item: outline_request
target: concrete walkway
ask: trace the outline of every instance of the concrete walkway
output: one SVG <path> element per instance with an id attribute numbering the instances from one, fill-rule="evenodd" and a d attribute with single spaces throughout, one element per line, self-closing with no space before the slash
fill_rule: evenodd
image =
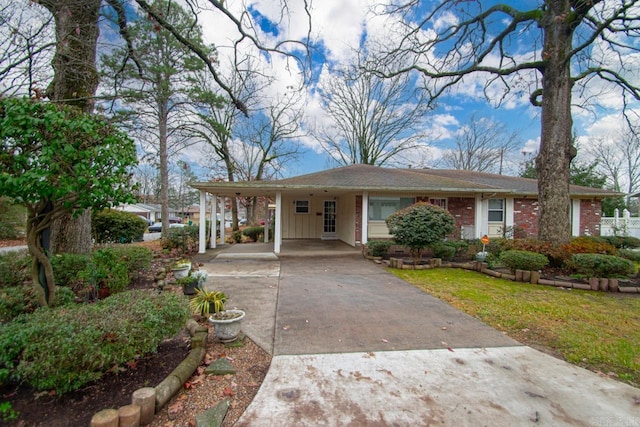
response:
<path id="1" fill-rule="evenodd" d="M 247 245 L 233 245 L 199 257 L 211 275 L 207 285 L 224 291 L 231 297 L 227 307 L 237 307 L 248 311 L 242 328 L 252 340 L 274 356 L 267 376 L 254 400 L 238 422 L 237 426 L 565 426 L 640 426 L 640 390 L 582 369 L 522 345 L 499 332 L 400 280 L 352 249 L 309 254 L 303 250 L 293 250 L 291 255 L 282 254 L 279 258 L 252 257 Z M 269 253 L 268 244 L 259 249 L 252 253 Z M 245 254 L 237 254 L 242 246 Z"/>

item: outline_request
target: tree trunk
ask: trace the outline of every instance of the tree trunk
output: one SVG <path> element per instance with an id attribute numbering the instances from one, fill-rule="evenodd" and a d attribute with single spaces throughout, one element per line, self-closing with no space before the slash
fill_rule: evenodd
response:
<path id="1" fill-rule="evenodd" d="M 568 54 L 571 48 L 572 30 L 563 17 L 571 10 L 569 0 L 547 2 L 549 7 L 546 12 L 544 49 L 542 55 L 546 62 L 543 72 L 543 83 L 540 151 L 536 161 L 540 210 L 538 238 L 554 243 L 568 242 L 571 237 L 570 206 L 569 184 L 570 180 L 570 163 L 577 153 L 572 144 L 571 92 L 572 84 Z"/>
<path id="2" fill-rule="evenodd" d="M 96 46 L 98 35 L 98 23 L 101 0 L 70 1 L 64 0 L 44 0 L 40 2 L 54 16 L 56 28 L 56 52 L 53 60 L 54 78 L 47 90 L 47 96 L 54 102 L 75 106 L 87 113 L 92 113 L 94 105 L 94 97 L 98 83 L 98 75 L 95 64 L 96 58 Z M 70 215 L 64 215 L 53 223 L 51 237 L 51 253 L 69 252 L 76 253 L 87 253 L 92 250 L 91 231 L 91 216 L 88 210 L 81 215 L 75 218 Z"/>
<path id="3" fill-rule="evenodd" d="M 169 175 L 167 138 L 168 138 L 167 124 L 168 118 L 168 101 L 161 99 L 158 100 L 159 134 L 159 155 L 160 165 L 161 187 L 161 207 L 162 229 L 162 238 L 167 238 L 169 235 L 169 229 L 170 225 L 169 218 Z"/>

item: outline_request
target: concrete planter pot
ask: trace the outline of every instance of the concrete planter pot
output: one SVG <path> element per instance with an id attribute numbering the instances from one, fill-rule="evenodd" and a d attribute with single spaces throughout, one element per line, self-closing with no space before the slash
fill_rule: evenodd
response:
<path id="1" fill-rule="evenodd" d="M 218 340 L 222 342 L 231 342 L 236 340 L 241 330 L 241 321 L 245 316 L 245 312 L 241 310 L 225 310 L 209 317 L 209 322 L 214 325 L 215 334 Z M 232 316 L 236 317 L 228 318 Z"/>

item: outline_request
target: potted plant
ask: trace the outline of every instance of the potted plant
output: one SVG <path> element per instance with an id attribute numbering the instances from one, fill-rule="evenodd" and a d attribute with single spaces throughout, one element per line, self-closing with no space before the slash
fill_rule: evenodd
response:
<path id="1" fill-rule="evenodd" d="M 241 310 L 225 310 L 224 305 L 227 299 L 226 295 L 222 292 L 218 291 L 209 291 L 197 288 L 195 292 L 195 296 L 191 299 L 190 304 L 193 313 L 209 317 L 209 322 L 214 325 L 214 331 L 217 339 L 222 342 L 231 342 L 236 340 L 240 332 L 241 322 L 245 315 L 245 312 Z"/>
<path id="2" fill-rule="evenodd" d="M 208 317 L 210 313 L 216 313 L 224 310 L 224 304 L 226 301 L 227 297 L 222 291 L 210 291 L 200 288 L 195 288 L 195 295 L 191 298 L 190 303 L 191 311 L 195 314 Z"/>
<path id="3" fill-rule="evenodd" d="M 183 295 L 194 295 L 196 290 L 198 287 L 198 279 L 190 275 L 176 280 L 177 285 L 181 286 L 183 291 Z"/>
<path id="4" fill-rule="evenodd" d="M 171 268 L 176 279 L 180 279 L 188 276 L 191 269 L 191 261 L 184 259 L 180 259 L 173 263 Z"/>

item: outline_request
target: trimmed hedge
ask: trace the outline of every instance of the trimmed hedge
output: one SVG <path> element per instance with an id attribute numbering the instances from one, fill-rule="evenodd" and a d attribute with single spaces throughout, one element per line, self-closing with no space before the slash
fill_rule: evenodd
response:
<path id="1" fill-rule="evenodd" d="M 249 238 L 252 242 L 256 242 L 262 239 L 264 232 L 265 227 L 263 226 L 252 226 L 246 228 L 242 231 L 243 235 Z"/>
<path id="2" fill-rule="evenodd" d="M 394 245 L 394 242 L 390 240 L 371 240 L 366 243 L 366 253 L 374 257 L 383 257 L 387 256 L 389 251 L 390 247 Z"/>
<path id="3" fill-rule="evenodd" d="M 19 251 L 14 251 L 0 255 L 0 288 L 16 286 L 20 286 L 27 282 L 31 282 L 31 270 L 30 268 L 32 260 L 31 256 L 26 249 Z"/>
<path id="4" fill-rule="evenodd" d="M 500 260 L 502 263 L 513 271 L 518 270 L 522 270 L 537 271 L 548 265 L 549 261 L 545 255 L 533 252 L 520 250 L 506 250 L 500 256 Z"/>
<path id="5" fill-rule="evenodd" d="M 439 243 L 432 246 L 432 250 L 434 258 L 441 258 L 442 260 L 449 261 L 455 257 L 457 250 L 456 246 L 450 244 L 445 242 Z"/>
<path id="6" fill-rule="evenodd" d="M 130 243 L 136 241 L 142 241 L 144 233 L 147 227 L 147 223 L 135 214 L 111 209 L 107 209 L 100 211 L 96 211 L 92 213 L 92 227 L 94 237 L 97 243 Z"/>
<path id="7" fill-rule="evenodd" d="M 8 382 L 26 383 L 40 390 L 54 390 L 59 394 L 80 388 L 85 384 L 99 378 L 107 371 L 143 355 L 155 351 L 161 341 L 174 335 L 183 327 L 189 315 L 188 302 L 180 295 L 136 290 L 119 294 L 94 304 L 83 304 L 62 309 L 40 309 L 32 314 L 21 316 L 9 324 L 0 325 L 0 384 Z"/>
<path id="8" fill-rule="evenodd" d="M 626 259 L 610 255 L 596 254 L 574 254 L 571 260 L 571 267 L 575 269 L 577 273 L 590 277 L 607 278 L 626 277 L 635 273 L 636 269 L 633 263 Z"/>

